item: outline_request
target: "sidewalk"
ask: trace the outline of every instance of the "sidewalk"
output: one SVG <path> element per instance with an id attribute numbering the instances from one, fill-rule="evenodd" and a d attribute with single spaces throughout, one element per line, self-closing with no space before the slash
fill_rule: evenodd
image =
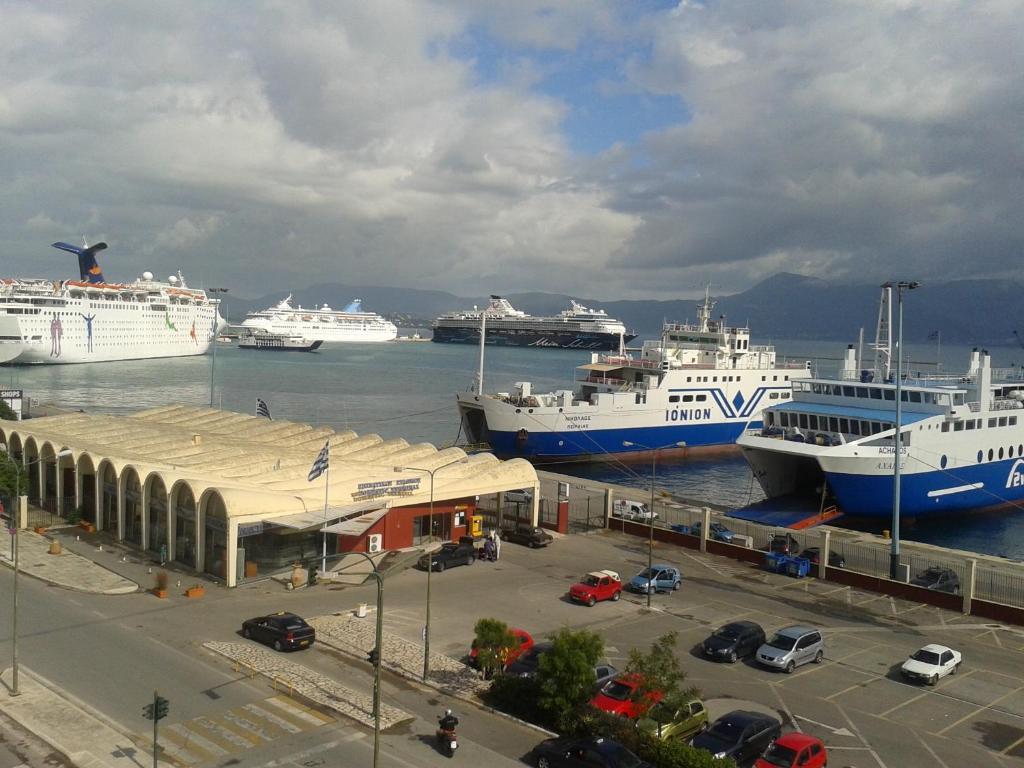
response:
<path id="1" fill-rule="evenodd" d="M 147 767 L 153 765 L 152 754 L 139 749 L 128 737 L 109 724 L 106 718 L 88 706 L 22 666 L 19 672 L 19 696 L 11 696 L 12 671 L 9 667 L 0 673 L 0 711 L 61 753 L 78 768 L 120 768 Z"/>
<path id="2" fill-rule="evenodd" d="M 70 551 L 69 546 L 80 543 L 100 554 L 95 545 L 74 541 L 77 528 L 52 530 L 47 536 L 27 530 L 20 531 L 18 535 L 19 547 L 19 573 L 37 578 L 52 584 L 76 591 L 113 595 L 134 593 L 138 591 L 139 585 L 136 581 L 126 578 L 95 562 L 91 556 Z M 8 567 L 13 567 L 10 543 L 4 542 L 0 547 L 0 563 Z M 51 543 L 54 539 L 61 544 L 61 554 L 49 554 Z M 116 556 L 112 553 L 107 554 L 113 560 Z"/>

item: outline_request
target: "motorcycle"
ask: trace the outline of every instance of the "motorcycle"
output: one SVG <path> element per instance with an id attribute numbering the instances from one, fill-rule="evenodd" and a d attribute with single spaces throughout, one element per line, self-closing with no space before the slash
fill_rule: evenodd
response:
<path id="1" fill-rule="evenodd" d="M 437 742 L 449 758 L 453 757 L 458 746 L 455 728 L 458 723 L 458 719 L 453 716 L 438 716 L 439 726 L 435 734 Z"/>

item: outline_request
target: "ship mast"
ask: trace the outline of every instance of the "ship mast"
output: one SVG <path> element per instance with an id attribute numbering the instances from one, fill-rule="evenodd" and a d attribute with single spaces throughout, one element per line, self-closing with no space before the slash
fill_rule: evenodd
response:
<path id="1" fill-rule="evenodd" d="M 883 381 L 889 381 L 891 377 L 893 338 L 892 337 L 892 309 L 891 304 L 892 286 L 889 282 L 881 286 L 881 294 L 878 320 L 876 330 L 876 339 L 873 347 L 875 351 L 874 368 L 876 376 L 881 376 Z"/>

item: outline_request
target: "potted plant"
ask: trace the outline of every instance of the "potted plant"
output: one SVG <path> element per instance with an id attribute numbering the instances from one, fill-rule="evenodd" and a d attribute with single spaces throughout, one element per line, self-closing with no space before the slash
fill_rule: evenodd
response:
<path id="1" fill-rule="evenodd" d="M 188 598 L 199 598 L 205 596 L 205 587 L 200 584 L 195 584 L 185 590 L 185 596 Z"/>
<path id="2" fill-rule="evenodd" d="M 166 571 L 158 571 L 155 577 L 155 585 L 152 591 L 153 594 L 159 598 L 164 599 L 168 597 L 168 591 L 167 589 L 169 577 Z"/>

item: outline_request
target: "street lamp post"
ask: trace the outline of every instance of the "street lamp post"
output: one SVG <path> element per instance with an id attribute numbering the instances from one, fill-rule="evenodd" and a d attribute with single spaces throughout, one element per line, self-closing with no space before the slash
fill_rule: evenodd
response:
<path id="1" fill-rule="evenodd" d="M 890 579 L 895 580 L 899 579 L 900 555 L 900 467 L 902 443 L 901 423 L 902 409 L 902 392 L 903 290 L 913 290 L 919 287 L 920 283 L 916 281 L 887 282 L 883 287 L 896 288 L 898 305 L 897 322 L 897 355 L 895 427 L 892 520 L 890 564 Z"/>
<path id="2" fill-rule="evenodd" d="M 19 684 L 18 645 L 18 590 L 19 554 L 20 498 L 20 476 L 22 468 L 9 452 L 5 445 L 2 450 L 4 458 L 11 463 L 15 471 L 15 489 L 14 508 L 12 512 L 11 522 L 13 533 L 13 551 L 12 555 L 14 575 L 13 580 L 12 657 L 12 683 L 11 696 L 20 695 Z"/>
<path id="3" fill-rule="evenodd" d="M 652 463 L 651 486 L 651 505 L 648 511 L 649 521 L 648 564 L 648 584 L 646 600 L 647 608 L 650 609 L 651 605 L 653 586 L 652 580 L 653 576 L 653 543 L 656 465 L 657 455 L 660 450 L 673 447 L 685 447 L 685 442 L 681 441 L 657 447 L 652 447 L 630 441 L 623 441 L 623 446 L 630 447 L 638 447 L 651 451 Z"/>
<path id="4" fill-rule="evenodd" d="M 426 592 L 425 623 L 423 632 L 424 642 L 424 654 L 422 680 L 426 683 L 429 673 L 430 623 L 432 556 L 428 551 L 427 564 L 427 579 Z M 429 536 L 433 536 L 434 496 L 434 476 L 437 471 L 458 463 L 465 463 L 469 460 L 466 456 L 448 462 L 432 469 L 409 466 L 396 466 L 394 471 L 416 471 L 428 473 L 430 477 L 429 526 Z"/>
<path id="5" fill-rule="evenodd" d="M 215 315 L 213 321 L 212 346 L 213 345 L 211 364 L 210 397 L 210 409 L 214 407 L 214 380 L 216 358 L 216 354 L 219 332 L 219 328 L 218 317 L 220 300 L 215 307 Z M 208 294 L 226 294 L 229 289 L 225 288 L 206 288 Z"/>

